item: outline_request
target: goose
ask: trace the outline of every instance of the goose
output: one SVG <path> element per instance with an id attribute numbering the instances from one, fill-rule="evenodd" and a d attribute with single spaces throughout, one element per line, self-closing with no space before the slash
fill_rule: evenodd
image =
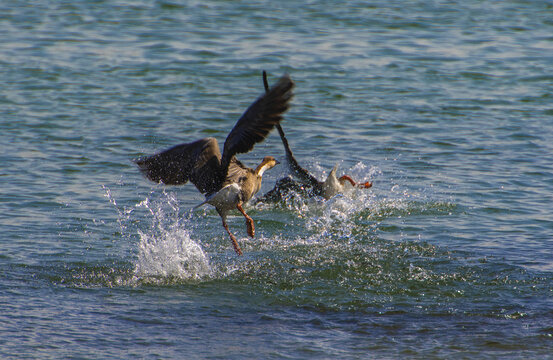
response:
<path id="1" fill-rule="evenodd" d="M 222 154 L 216 139 L 210 136 L 190 143 L 177 145 L 153 155 L 140 158 L 135 161 L 141 171 L 149 180 L 167 185 L 181 185 L 190 181 L 205 197 L 205 201 L 196 207 L 208 204 L 214 206 L 221 218 L 223 227 L 229 235 L 236 253 L 242 256 L 242 251 L 235 237 L 230 230 L 227 223 L 227 214 L 235 208 L 246 218 L 247 233 L 251 237 L 255 237 L 255 228 L 253 220 L 243 209 L 243 205 L 247 202 L 260 190 L 263 173 L 278 164 L 274 157 L 267 155 L 255 169 L 251 169 L 240 162 L 235 155 L 249 152 L 255 144 L 264 140 L 272 129 L 282 120 L 282 115 L 287 111 L 293 92 L 294 82 L 286 73 L 274 86 L 252 103 L 239 119 L 226 138 Z"/>
<path id="2" fill-rule="evenodd" d="M 286 177 L 279 180 L 273 189 L 258 200 L 261 201 L 276 201 L 282 199 L 282 195 L 290 191 L 313 197 L 314 196 L 320 196 L 327 200 L 338 194 L 343 193 L 347 182 L 349 182 L 353 187 L 364 188 L 371 188 L 373 183 L 369 182 L 359 183 L 353 180 L 351 176 L 345 175 L 338 178 L 336 175 L 338 164 L 336 164 L 329 174 L 325 181 L 320 181 L 299 165 L 293 154 L 281 125 L 277 123 L 275 126 L 279 134 L 285 150 L 287 161 L 292 172 L 300 181 L 298 183 L 290 177 Z M 266 71 L 263 71 L 263 81 L 266 93 L 269 89 Z"/>

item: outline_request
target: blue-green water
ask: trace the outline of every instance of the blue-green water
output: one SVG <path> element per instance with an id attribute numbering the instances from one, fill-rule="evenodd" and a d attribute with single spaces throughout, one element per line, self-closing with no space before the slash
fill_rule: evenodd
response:
<path id="1" fill-rule="evenodd" d="M 334 2 L 126 1 L 3 1 L 0 6 L 0 358 L 261 358 L 266 359 L 341 358 L 547 358 L 553 353 L 553 8 L 550 1 L 357 1 L 339 5 Z M 222 141 L 242 112 L 262 92 L 261 69 L 267 69 L 272 83 L 286 71 L 296 82 L 295 97 L 283 125 L 298 161 L 320 178 L 335 164 L 358 180 L 372 181 L 375 186 L 323 202 L 291 198 L 280 204 L 259 204 L 248 209 L 257 226 L 256 239 L 247 238 L 243 218 L 236 214 L 228 220 L 246 255 L 237 258 L 213 208 L 190 210 L 203 199 L 192 185 L 168 188 L 145 181 L 130 159 L 210 135 Z M 240 159 L 252 167 L 265 155 L 285 156 L 276 133 Z M 286 171 L 284 165 L 265 174 L 262 192 L 267 191 Z"/>

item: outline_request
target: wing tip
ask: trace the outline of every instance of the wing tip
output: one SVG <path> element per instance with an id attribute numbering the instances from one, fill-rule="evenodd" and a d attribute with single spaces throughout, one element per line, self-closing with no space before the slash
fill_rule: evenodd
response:
<path id="1" fill-rule="evenodd" d="M 153 182 L 160 183 L 162 182 L 161 177 L 157 175 L 152 162 L 152 156 L 147 156 L 138 158 L 132 160 L 137 166 L 142 175 L 149 180 Z"/>

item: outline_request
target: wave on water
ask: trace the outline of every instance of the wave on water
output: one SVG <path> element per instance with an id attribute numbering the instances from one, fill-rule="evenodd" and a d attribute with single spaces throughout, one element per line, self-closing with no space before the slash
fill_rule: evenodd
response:
<path id="1" fill-rule="evenodd" d="M 479 288 L 499 292 L 512 285 L 512 279 L 517 278 L 516 286 L 526 292 L 536 281 L 533 275 L 498 261 L 477 258 L 461 250 L 452 250 L 425 239 L 424 223 L 428 217 L 446 217 L 457 214 L 463 208 L 428 189 L 412 189 L 402 180 L 380 179 L 380 170 L 359 165 L 345 171 L 361 181 L 370 180 L 376 182 L 372 189 L 353 189 L 328 200 L 291 196 L 278 203 L 259 203 L 248 209 L 260 230 L 254 239 L 245 238 L 243 218 L 238 215 L 229 217 L 229 224 L 244 249 L 244 256 L 235 256 L 215 211 L 209 207 L 197 212 L 180 208 L 176 192 L 154 189 L 140 201 L 124 206 L 118 205 L 109 189 L 105 188 L 106 196 L 116 209 L 122 236 L 132 244 L 132 255 L 108 264 L 74 264 L 52 280 L 70 286 L 173 286 L 219 281 L 246 285 L 261 298 L 271 302 L 322 309 L 369 311 L 386 306 L 392 298 L 424 305 L 426 309 L 442 314 L 467 310 L 463 299 L 478 297 Z M 509 309 L 508 315 L 518 311 Z"/>

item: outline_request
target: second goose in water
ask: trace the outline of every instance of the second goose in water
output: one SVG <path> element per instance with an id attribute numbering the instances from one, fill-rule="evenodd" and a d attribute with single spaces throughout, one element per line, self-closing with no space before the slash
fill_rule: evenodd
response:
<path id="1" fill-rule="evenodd" d="M 349 182 L 353 187 L 364 188 L 368 188 L 372 187 L 372 182 L 357 183 L 348 175 L 344 175 L 338 178 L 336 177 L 337 164 L 331 171 L 325 181 L 320 181 L 299 165 L 294 156 L 280 124 L 275 124 L 281 138 L 285 151 L 287 161 L 292 172 L 299 180 L 299 182 L 294 180 L 290 177 L 283 178 L 279 180 L 274 188 L 258 200 L 261 201 L 274 201 L 281 200 L 284 194 L 291 191 L 309 196 L 320 196 L 327 200 L 336 195 L 344 192 L 346 182 Z M 263 73 L 263 81 L 266 92 L 270 91 L 265 70 Z"/>

